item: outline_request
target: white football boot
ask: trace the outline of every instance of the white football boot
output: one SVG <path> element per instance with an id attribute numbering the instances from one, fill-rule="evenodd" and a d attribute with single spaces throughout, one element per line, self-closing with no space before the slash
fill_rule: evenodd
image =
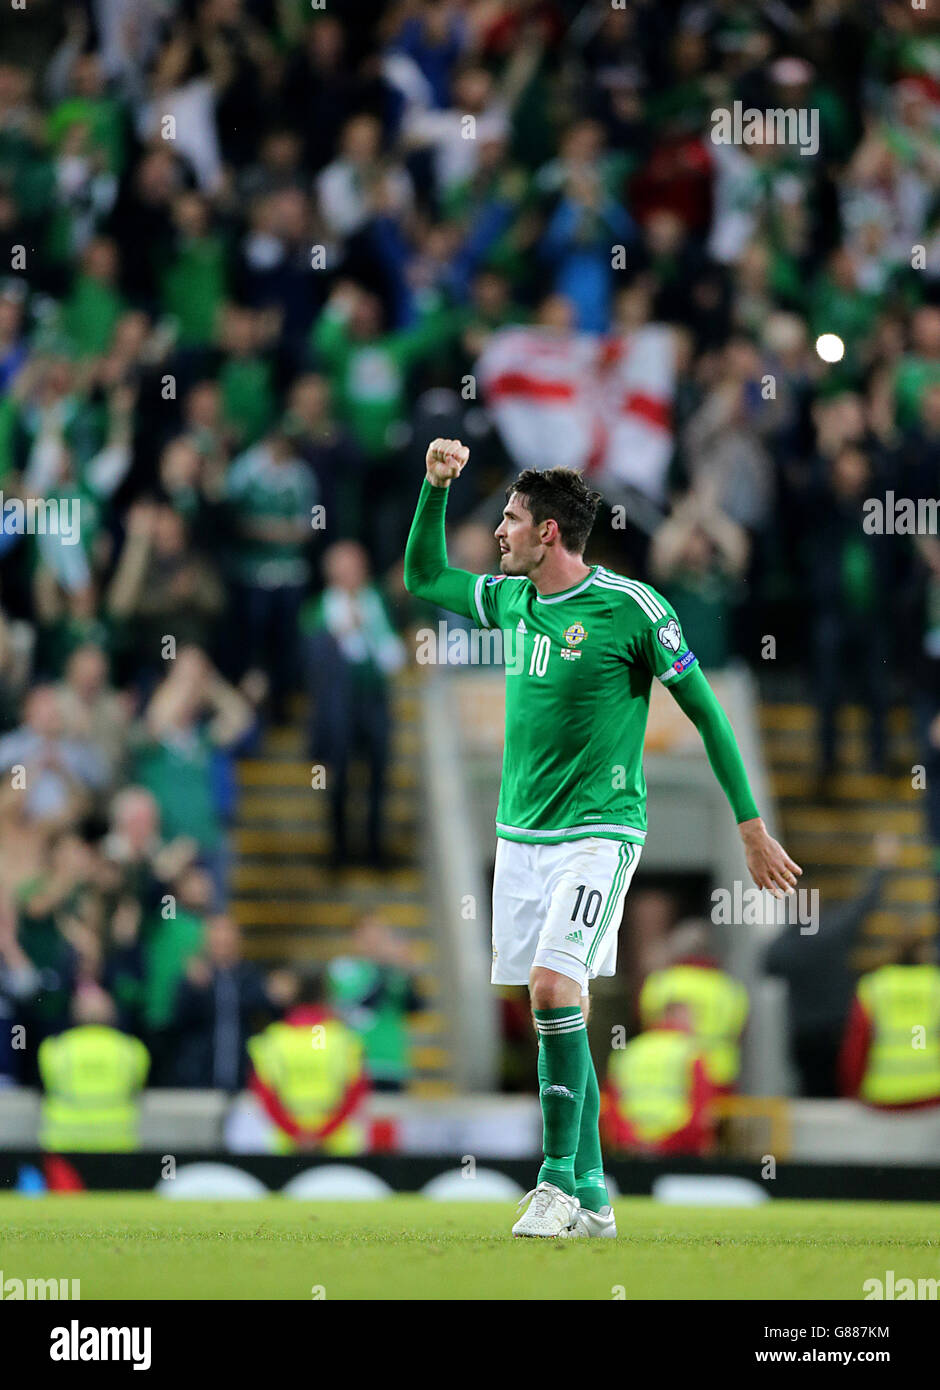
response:
<path id="1" fill-rule="evenodd" d="M 530 1205 L 512 1228 L 512 1235 L 518 1237 L 534 1237 L 563 1238 L 570 1235 L 571 1228 L 579 1208 L 579 1200 L 544 1180 L 520 1200 L 519 1207 L 528 1201 Z"/>
<path id="2" fill-rule="evenodd" d="M 613 1209 L 608 1205 L 596 1213 L 579 1206 L 571 1227 L 566 1233 L 567 1238 L 589 1237 L 616 1238 L 617 1231 Z"/>

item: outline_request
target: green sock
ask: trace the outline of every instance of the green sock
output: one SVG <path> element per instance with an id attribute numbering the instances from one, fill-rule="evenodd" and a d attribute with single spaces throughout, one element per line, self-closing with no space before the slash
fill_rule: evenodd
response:
<path id="1" fill-rule="evenodd" d="M 539 1090 L 543 1121 L 543 1139 L 544 1159 L 537 1180 L 550 1182 L 570 1195 L 575 1195 L 575 1157 L 578 1149 L 582 1107 L 590 1055 L 583 1015 L 578 1006 L 533 1011 L 539 1038 Z"/>
<path id="2" fill-rule="evenodd" d="M 582 1207 L 596 1213 L 609 1204 L 609 1199 L 604 1174 L 599 1132 L 600 1092 L 594 1064 L 589 1052 L 584 1102 L 582 1108 L 578 1146 L 574 1167 L 576 1193 Z"/>

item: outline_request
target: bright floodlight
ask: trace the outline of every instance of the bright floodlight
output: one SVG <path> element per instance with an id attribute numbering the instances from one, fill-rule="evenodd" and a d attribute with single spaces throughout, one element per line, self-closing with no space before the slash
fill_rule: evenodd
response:
<path id="1" fill-rule="evenodd" d="M 845 351 L 844 343 L 838 335 L 828 333 L 818 336 L 815 346 L 818 356 L 827 363 L 837 363 L 843 358 Z"/>

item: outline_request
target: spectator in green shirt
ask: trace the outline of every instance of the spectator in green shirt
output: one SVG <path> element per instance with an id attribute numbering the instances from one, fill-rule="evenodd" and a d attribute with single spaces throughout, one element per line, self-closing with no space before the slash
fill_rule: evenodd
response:
<path id="1" fill-rule="evenodd" d="M 724 668 L 733 654 L 733 606 L 746 570 L 749 548 L 747 532 L 710 503 L 704 490 L 686 495 L 654 535 L 650 556 L 650 572 L 654 583 L 674 607 L 681 611 L 688 638 L 703 668 L 711 670 Z"/>
<path id="2" fill-rule="evenodd" d="M 200 952 L 204 944 L 206 923 L 213 897 L 213 886 L 210 874 L 196 866 L 189 866 L 173 883 L 174 891 L 166 896 L 158 911 L 150 915 L 144 926 L 145 972 L 144 1015 L 147 1028 L 161 1030 L 171 1022 L 177 988 L 189 960 Z"/>
<path id="3" fill-rule="evenodd" d="M 467 309 L 438 306 L 410 327 L 386 331 L 381 300 L 349 281 L 338 284 L 312 329 L 310 342 L 319 366 L 330 381 L 338 418 L 347 426 L 366 459 L 364 486 L 372 512 L 383 515 L 383 526 L 369 541 L 377 565 L 390 565 L 400 553 L 407 530 L 407 506 L 396 462 L 413 435 L 409 420 L 410 384 L 415 370 L 453 342 L 467 318 Z"/>
<path id="4" fill-rule="evenodd" d="M 47 133 L 54 148 L 61 144 L 76 124 L 88 127 L 90 145 L 103 154 L 112 173 L 121 174 L 126 161 L 126 119 L 121 103 L 106 92 L 104 69 L 97 54 L 83 53 L 75 58 L 69 75 L 71 91 L 54 108 L 48 117 Z"/>
<path id="5" fill-rule="evenodd" d="M 221 238 L 212 232 L 208 202 L 195 192 L 185 192 L 174 201 L 172 212 L 177 238 L 173 256 L 162 277 L 161 297 L 164 310 L 175 320 L 178 327 L 178 341 L 181 348 L 204 347 L 215 341 L 219 314 L 226 296 L 228 281 L 225 248 Z"/>
<path id="6" fill-rule="evenodd" d="M 407 389 L 409 372 L 454 336 L 465 319 L 463 312 L 439 310 L 412 327 L 389 332 L 384 329 L 381 302 L 376 296 L 347 281 L 337 286 L 313 327 L 310 344 L 332 382 L 336 407 L 367 455 L 375 459 L 386 459 L 407 440 Z"/>
<path id="7" fill-rule="evenodd" d="M 914 315 L 911 331 L 911 351 L 904 356 L 896 369 L 894 387 L 898 424 L 903 430 L 917 424 L 920 417 L 923 398 L 929 388 L 940 385 L 940 307 L 924 306 Z"/>
<path id="8" fill-rule="evenodd" d="M 411 1073 L 408 1018 L 426 1007 L 415 981 L 415 961 L 409 944 L 392 931 L 379 916 L 370 915 L 361 919 L 354 932 L 349 953 L 334 959 L 327 967 L 326 978 L 328 1002 L 351 1028 L 359 1034 L 364 1045 L 366 1067 L 374 1089 L 381 1091 L 400 1091 L 406 1087 Z"/>
<path id="9" fill-rule="evenodd" d="M 145 713 L 147 740 L 137 751 L 134 780 L 153 794 L 159 807 L 162 830 L 165 838 L 186 837 L 196 841 L 201 861 L 210 869 L 215 887 L 214 907 L 221 911 L 227 898 L 228 858 L 227 838 L 216 794 L 215 757 L 240 741 L 253 725 L 253 710 L 241 694 L 221 678 L 200 648 L 186 647 L 177 654 L 167 675 L 150 700 Z"/>
<path id="10" fill-rule="evenodd" d="M 63 306 L 62 327 L 73 354 L 80 359 L 98 356 L 106 352 L 110 346 L 117 323 L 127 307 L 117 287 L 120 265 L 117 244 L 109 238 L 97 237 L 88 244 L 82 259 L 82 269 L 75 281 L 71 294 Z"/>
<path id="11" fill-rule="evenodd" d="M 310 577 L 308 553 L 314 530 L 319 493 L 314 473 L 298 453 L 284 424 L 234 461 L 226 480 L 226 493 L 232 512 L 235 541 L 232 565 L 237 586 L 235 602 L 237 620 L 244 634 L 243 647 L 247 667 L 267 672 L 270 681 L 272 718 L 280 723 L 285 715 L 285 700 L 296 684 L 297 644 L 297 617 Z"/>
<path id="12" fill-rule="evenodd" d="M 237 445 L 244 448 L 256 443 L 273 424 L 276 413 L 276 402 L 273 367 L 265 354 L 266 346 L 273 334 L 276 324 L 273 316 L 229 303 L 221 314 L 221 347 L 226 357 L 218 374 L 223 416 Z"/>

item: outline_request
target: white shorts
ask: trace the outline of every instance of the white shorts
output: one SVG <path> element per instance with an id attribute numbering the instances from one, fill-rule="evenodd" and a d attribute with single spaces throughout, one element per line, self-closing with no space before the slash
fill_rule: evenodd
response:
<path id="1" fill-rule="evenodd" d="M 498 839 L 495 866 L 492 925 L 493 947 L 492 984 L 527 985 L 533 965 L 544 966 L 578 982 L 586 994 L 590 978 L 614 975 L 616 967 L 617 936 L 627 891 L 640 857 L 640 846 L 629 842 L 592 837 L 557 844 L 539 845 Z"/>

